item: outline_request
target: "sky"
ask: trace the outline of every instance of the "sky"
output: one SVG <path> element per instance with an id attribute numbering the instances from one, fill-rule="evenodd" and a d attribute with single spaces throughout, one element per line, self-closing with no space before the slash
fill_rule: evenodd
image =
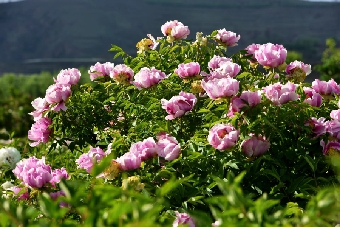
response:
<path id="1" fill-rule="evenodd" d="M 332 2 L 336 1 L 340 2 L 340 0 L 307 0 L 305 1 L 318 2 Z M 4 3 L 13 2 L 22 1 L 20 0 L 0 0 L 0 3 Z"/>

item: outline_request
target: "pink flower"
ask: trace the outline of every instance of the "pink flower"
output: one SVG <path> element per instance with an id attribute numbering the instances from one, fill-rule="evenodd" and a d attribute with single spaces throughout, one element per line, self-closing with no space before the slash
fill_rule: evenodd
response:
<path id="1" fill-rule="evenodd" d="M 62 191 L 52 192 L 49 194 L 52 200 L 55 201 L 60 197 L 64 197 L 66 196 L 64 192 L 65 191 L 60 190 Z M 65 202 L 61 201 L 59 205 L 61 207 L 69 207 L 69 204 Z"/>
<path id="2" fill-rule="evenodd" d="M 308 87 L 304 87 L 303 89 L 305 94 L 307 95 L 305 100 L 303 101 L 306 103 L 310 104 L 311 106 L 320 107 L 322 103 L 322 96 L 318 93 L 315 92 L 314 89 Z"/>
<path id="3" fill-rule="evenodd" d="M 287 65 L 286 70 L 285 70 L 288 75 L 293 75 L 295 70 L 298 69 L 298 68 L 303 70 L 306 74 L 307 75 L 309 75 L 311 72 L 311 65 L 307 64 L 304 64 L 303 62 L 295 60 L 294 62 L 289 63 L 289 65 Z"/>
<path id="4" fill-rule="evenodd" d="M 217 78 L 219 79 L 229 77 L 234 77 L 240 72 L 241 68 L 239 65 L 230 61 L 225 61 L 220 63 L 219 68 L 216 68 L 215 71 L 219 73 L 214 76 L 214 75 L 208 78 L 210 79 Z"/>
<path id="5" fill-rule="evenodd" d="M 331 95 L 335 94 L 339 95 L 340 93 L 340 88 L 338 84 L 334 81 L 334 79 L 329 80 L 328 82 L 324 81 L 319 81 L 321 80 L 317 79 L 316 80 L 312 82 L 312 88 L 318 93 L 322 95 Z"/>
<path id="6" fill-rule="evenodd" d="M 157 84 L 162 80 L 166 78 L 166 74 L 161 71 L 156 69 L 153 67 L 150 69 L 146 67 L 144 67 L 135 75 L 134 80 L 132 83 L 138 88 L 140 89 L 143 88 L 149 88 Z"/>
<path id="7" fill-rule="evenodd" d="M 134 71 L 129 67 L 124 64 L 119 64 L 114 67 L 112 71 L 110 71 L 110 77 L 114 79 L 118 82 L 130 83 L 132 80 L 134 75 Z"/>
<path id="8" fill-rule="evenodd" d="M 260 135 L 257 136 L 253 135 L 251 135 L 253 136 L 249 139 L 244 140 L 241 144 L 241 148 L 243 153 L 248 157 L 257 157 L 268 151 L 268 150 L 270 147 L 270 142 L 266 140 L 266 138 Z"/>
<path id="9" fill-rule="evenodd" d="M 45 158 L 43 157 L 42 159 L 38 159 L 33 156 L 27 159 L 24 159 L 18 162 L 15 169 L 12 171 L 17 178 L 23 181 L 23 183 L 27 186 L 34 188 L 40 188 L 44 186 L 45 184 L 49 183 L 52 178 L 52 171 L 50 166 L 45 164 Z"/>
<path id="10" fill-rule="evenodd" d="M 91 147 L 88 153 L 86 153 L 82 154 L 76 161 L 78 169 L 79 168 L 85 169 L 88 173 L 90 173 L 93 167 L 94 163 L 96 163 L 102 160 L 106 155 L 104 151 L 99 147 L 94 148 L 92 147 Z"/>
<path id="11" fill-rule="evenodd" d="M 71 89 L 70 85 L 56 84 L 52 84 L 54 85 L 49 86 L 47 90 L 46 91 L 45 100 L 50 104 L 58 104 L 52 108 L 53 110 L 58 111 L 61 109 L 65 111 L 67 109 L 65 105 L 66 100 L 68 99 L 71 94 Z"/>
<path id="12" fill-rule="evenodd" d="M 332 110 L 330 114 L 330 116 L 332 119 L 340 121 L 340 109 L 336 110 Z"/>
<path id="13" fill-rule="evenodd" d="M 332 120 L 324 123 L 326 128 L 326 130 L 332 137 L 338 139 L 336 140 L 340 140 L 340 122 L 337 120 Z"/>
<path id="14" fill-rule="evenodd" d="M 28 132 L 28 137 L 30 140 L 37 141 L 29 144 L 33 147 L 41 143 L 47 143 L 49 136 L 52 131 L 49 127 L 52 123 L 51 119 L 45 117 L 38 120 L 33 124 L 31 128 Z"/>
<path id="15" fill-rule="evenodd" d="M 165 24 L 161 26 L 161 30 L 164 36 L 168 36 L 170 35 L 173 28 L 178 25 L 183 25 L 182 23 L 177 21 L 178 20 L 173 20 L 175 21 L 169 21 L 165 23 Z"/>
<path id="16" fill-rule="evenodd" d="M 211 128 L 209 132 L 208 139 L 209 144 L 213 146 L 215 148 L 219 150 L 225 150 L 234 147 L 238 139 L 239 135 L 239 130 L 237 130 L 230 124 L 217 124 Z"/>
<path id="17" fill-rule="evenodd" d="M 314 117 L 313 117 L 305 124 L 311 126 L 313 129 L 313 134 L 317 137 L 322 135 L 326 133 L 328 126 L 328 122 L 325 122 L 326 119 L 322 117 L 318 119 Z"/>
<path id="18" fill-rule="evenodd" d="M 178 64 L 178 68 L 175 71 L 176 74 L 180 76 L 179 77 L 183 78 L 192 77 L 196 76 L 200 74 L 200 67 L 199 63 L 195 62 L 192 62 L 188 63 L 185 64 L 183 63 L 179 65 Z"/>
<path id="19" fill-rule="evenodd" d="M 29 199 L 29 195 L 28 188 L 24 187 L 26 188 L 17 187 L 19 186 L 13 186 L 15 187 L 11 187 L 7 189 L 11 191 L 15 194 L 14 195 L 18 197 L 17 200 L 27 200 Z"/>
<path id="20" fill-rule="evenodd" d="M 340 143 L 336 141 L 328 141 L 327 145 L 324 144 L 326 143 L 322 140 L 321 139 L 320 144 L 323 148 L 323 154 L 326 155 L 334 152 L 339 153 L 340 153 Z"/>
<path id="21" fill-rule="evenodd" d="M 174 221 L 172 226 L 175 227 L 177 227 L 181 225 L 182 226 L 194 227 L 196 226 L 193 219 L 191 218 L 189 214 L 185 213 L 180 213 L 177 211 L 175 211 L 176 217 L 175 221 Z"/>
<path id="22" fill-rule="evenodd" d="M 214 56 L 208 63 L 208 66 L 210 70 L 214 70 L 218 68 L 220 68 L 221 64 L 225 63 L 226 62 L 232 62 L 232 59 L 230 58 L 222 57 L 215 55 Z"/>
<path id="23" fill-rule="evenodd" d="M 55 183 L 59 183 L 60 182 L 62 178 L 67 179 L 69 178 L 69 176 L 65 168 L 63 167 L 60 169 L 54 169 L 52 172 L 52 178 L 50 182 L 54 187 L 55 185 Z"/>
<path id="24" fill-rule="evenodd" d="M 90 75 L 91 82 L 92 81 L 96 79 L 96 78 L 101 77 L 101 76 L 106 77 L 110 76 L 110 74 L 114 67 L 114 64 L 109 62 L 107 62 L 102 64 L 98 62 L 95 65 L 90 67 L 90 71 L 89 69 L 88 72 Z"/>
<path id="25" fill-rule="evenodd" d="M 287 50 L 281 45 L 269 43 L 261 45 L 260 45 L 259 49 L 255 51 L 255 57 L 256 59 L 259 63 L 260 64 L 264 66 L 273 68 L 278 66 L 284 63 L 286 59 L 287 54 Z"/>
<path id="26" fill-rule="evenodd" d="M 170 21 L 161 26 L 161 30 L 164 36 L 170 36 L 177 40 L 184 39 L 190 34 L 190 31 L 187 26 L 185 26 L 180 22 L 179 22 L 176 20 L 172 21 Z"/>
<path id="27" fill-rule="evenodd" d="M 176 139 L 176 138 L 166 133 L 159 133 L 157 137 L 158 141 L 157 146 L 158 144 L 158 150 L 157 152 L 159 156 L 164 158 L 165 160 L 170 161 L 178 158 L 180 154 L 180 145 Z"/>
<path id="28" fill-rule="evenodd" d="M 54 78 L 55 83 L 65 85 L 76 85 L 78 82 L 81 76 L 81 74 L 79 70 L 75 68 L 70 69 L 69 67 L 69 69 L 61 70 L 59 74 L 57 75 L 57 79 L 55 80 Z"/>
<path id="29" fill-rule="evenodd" d="M 299 96 L 295 93 L 297 87 L 298 86 L 290 82 L 286 83 L 288 84 L 283 85 L 278 82 L 278 83 L 273 84 L 266 87 L 265 86 L 263 90 L 265 93 L 266 97 L 270 100 L 276 105 L 280 105 L 286 103 L 290 101 L 294 101 L 298 100 Z"/>
<path id="30" fill-rule="evenodd" d="M 37 98 L 31 102 L 32 106 L 36 110 L 30 113 L 28 113 L 34 117 L 34 121 L 36 121 L 42 118 L 43 116 L 43 112 L 49 110 L 49 105 L 46 101 L 45 98 L 41 98 L 39 97 Z"/>
<path id="31" fill-rule="evenodd" d="M 116 161 L 119 165 L 122 170 L 133 170 L 139 168 L 141 165 L 141 161 L 142 163 L 140 156 L 130 152 L 126 153 L 122 156 L 116 159 Z"/>
<path id="32" fill-rule="evenodd" d="M 229 111 L 227 114 L 228 117 L 230 117 L 234 116 L 234 113 L 239 112 L 240 112 L 241 109 L 246 106 L 246 104 L 243 100 L 238 97 L 234 96 L 234 98 L 233 96 L 230 102 Z"/>
<path id="33" fill-rule="evenodd" d="M 226 31 L 226 29 L 224 28 L 216 31 L 218 32 L 215 37 L 220 43 L 221 43 L 226 46 L 231 47 L 236 46 L 239 39 L 240 39 L 240 35 L 236 36 L 236 33 L 230 31 Z"/>
<path id="34" fill-rule="evenodd" d="M 162 108 L 166 110 L 169 115 L 164 118 L 167 120 L 172 120 L 176 118 L 180 117 L 186 114 L 192 110 L 197 101 L 197 100 L 196 96 L 190 93 L 186 93 L 182 91 L 181 91 L 178 96 L 176 96 L 172 97 L 169 101 L 165 99 L 161 99 Z"/>
<path id="35" fill-rule="evenodd" d="M 247 55 L 252 55 L 252 59 L 251 57 L 250 62 L 254 62 L 253 63 L 257 61 L 255 57 L 255 51 L 259 49 L 260 45 L 261 44 L 252 44 L 250 45 L 244 49 L 247 50 Z"/>
<path id="36" fill-rule="evenodd" d="M 142 162 L 143 161 L 144 161 L 157 155 L 157 148 L 158 150 L 156 143 L 152 137 L 150 137 L 142 141 L 140 141 L 131 145 L 130 149 L 130 153 L 132 153 L 135 155 L 140 157 Z"/>
<path id="37" fill-rule="evenodd" d="M 236 80 L 231 78 L 223 78 L 219 79 L 215 78 L 207 81 L 203 80 L 202 81 L 202 86 L 205 91 L 206 91 L 208 96 L 212 99 L 224 98 L 232 96 L 237 94 L 239 89 L 239 81 Z"/>
<path id="38" fill-rule="evenodd" d="M 231 100 L 229 111 L 227 115 L 229 117 L 233 116 L 235 112 L 240 112 L 241 109 L 247 105 L 251 107 L 258 105 L 261 101 L 261 96 L 262 92 L 260 91 L 253 92 L 251 91 L 245 91 L 239 96 L 241 97 L 233 97 Z"/>
<path id="39" fill-rule="evenodd" d="M 150 34 L 147 34 L 148 38 L 154 43 L 148 47 L 152 50 L 155 50 L 159 44 L 160 43 L 156 41 L 154 37 Z M 162 39 L 161 37 L 157 37 L 157 40 Z"/>

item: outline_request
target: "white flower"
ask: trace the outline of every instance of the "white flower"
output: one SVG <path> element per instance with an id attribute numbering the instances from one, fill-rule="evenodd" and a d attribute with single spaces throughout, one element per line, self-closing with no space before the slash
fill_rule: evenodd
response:
<path id="1" fill-rule="evenodd" d="M 12 147 L 8 147 L 6 148 L 1 148 L 0 151 L 0 168 L 3 167 L 9 167 L 10 169 L 14 169 L 16 165 L 16 163 L 20 161 L 21 157 L 20 153 L 16 148 Z"/>

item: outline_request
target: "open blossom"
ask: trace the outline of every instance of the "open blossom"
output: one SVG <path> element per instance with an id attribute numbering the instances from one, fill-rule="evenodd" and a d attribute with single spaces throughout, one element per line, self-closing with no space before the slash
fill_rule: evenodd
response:
<path id="1" fill-rule="evenodd" d="M 143 67 L 134 77 L 134 81 L 132 82 L 136 87 L 140 89 L 143 88 L 149 88 L 157 84 L 162 80 L 166 78 L 166 74 L 163 72 L 152 67 L 151 69 L 146 67 Z"/>
<path id="2" fill-rule="evenodd" d="M 157 144 L 158 148 L 157 152 L 159 156 L 164 158 L 165 160 L 170 161 L 178 158 L 180 154 L 180 145 L 176 139 L 176 138 L 166 133 L 159 133 L 157 137 L 158 141 Z"/>
<path id="3" fill-rule="evenodd" d="M 172 28 L 179 25 L 183 25 L 182 23 L 177 21 L 178 20 L 173 20 L 175 21 L 169 21 L 165 23 L 165 24 L 161 26 L 161 30 L 164 36 L 169 36 L 171 33 Z"/>
<path id="4" fill-rule="evenodd" d="M 326 133 L 328 127 L 328 123 L 325 118 L 322 117 L 318 119 L 314 117 L 313 117 L 304 125 L 310 125 L 313 129 L 313 134 L 317 137 L 322 135 Z"/>
<path id="5" fill-rule="evenodd" d="M 45 98 L 41 98 L 39 97 L 37 98 L 31 102 L 32 106 L 36 110 L 30 113 L 28 113 L 34 117 L 34 121 L 36 121 L 42 118 L 43 116 L 43 112 L 46 112 L 44 111 L 49 110 L 49 105 L 46 101 Z"/>
<path id="6" fill-rule="evenodd" d="M 311 106 L 320 107 L 322 103 L 322 96 L 313 89 L 308 87 L 304 87 L 303 89 L 305 94 L 306 94 L 306 100 L 305 98 L 304 102 L 310 104 Z"/>
<path id="7" fill-rule="evenodd" d="M 268 150 L 270 147 L 270 142 L 264 137 L 260 135 L 257 136 L 253 135 L 251 135 L 253 136 L 249 139 L 244 140 L 241 144 L 241 148 L 243 153 L 248 157 L 257 157 L 268 151 Z"/>
<path id="8" fill-rule="evenodd" d="M 295 92 L 297 87 L 298 86 L 290 82 L 284 85 L 283 86 L 280 82 L 273 84 L 266 87 L 265 86 L 263 90 L 265 93 L 266 97 L 274 103 L 274 104 L 279 105 L 286 103 L 290 101 L 294 101 L 298 100 L 299 96 Z"/>
<path id="9" fill-rule="evenodd" d="M 49 138 L 49 136 L 52 131 L 49 127 L 52 123 L 51 119 L 46 117 L 45 117 L 38 120 L 33 124 L 31 128 L 28 132 L 28 138 L 33 141 L 36 141 L 32 143 L 30 143 L 30 146 L 34 147 L 41 143 L 47 143 Z"/>
<path id="10" fill-rule="evenodd" d="M 175 40 L 185 39 L 190 33 L 190 31 L 187 26 L 185 26 L 180 22 L 179 22 L 176 20 L 172 21 L 169 21 L 165 23 L 165 24 L 161 26 L 161 30 L 164 36 L 166 36 L 170 37 Z"/>
<path id="11" fill-rule="evenodd" d="M 336 110 L 332 110 L 330 114 L 330 116 L 332 119 L 340 121 L 340 109 Z"/>
<path id="12" fill-rule="evenodd" d="M 52 178 L 52 170 L 50 166 L 46 164 L 45 163 L 45 158 L 39 159 L 38 159 L 34 156 L 27 159 L 24 159 L 20 161 L 16 164 L 16 168 L 13 171 L 14 175 L 19 179 L 22 180 L 25 185 L 34 188 L 40 188 L 44 186 L 45 184 L 49 183 Z"/>
<path id="13" fill-rule="evenodd" d="M 325 122 L 326 130 L 330 135 L 332 137 L 338 139 L 336 140 L 340 140 L 340 122 L 337 120 L 331 120 L 327 122 Z"/>
<path id="14" fill-rule="evenodd" d="M 240 97 L 233 97 L 231 100 L 229 111 L 227 115 L 229 117 L 233 116 L 235 112 L 240 112 L 241 109 L 247 105 L 251 107 L 258 105 L 261 101 L 261 96 L 262 92 L 260 91 L 254 91 L 256 92 L 248 91 L 243 91 Z"/>
<path id="15" fill-rule="evenodd" d="M 247 55 L 252 55 L 252 59 L 251 57 L 250 62 L 255 62 L 257 61 L 255 57 L 255 51 L 259 49 L 260 45 L 261 44 L 252 44 L 248 46 L 244 49 L 247 50 Z"/>
<path id="16" fill-rule="evenodd" d="M 95 148 L 91 147 L 88 153 L 85 153 L 80 156 L 76 161 L 78 168 L 80 168 L 84 169 L 89 173 L 90 173 L 93 167 L 94 163 L 96 163 L 102 160 L 106 155 L 104 151 L 99 147 L 97 147 Z"/>
<path id="17" fill-rule="evenodd" d="M 106 77 L 110 76 L 110 72 L 112 71 L 114 67 L 114 63 L 108 62 L 102 64 L 98 62 L 93 66 L 92 65 L 88 71 L 88 72 L 90 76 L 91 81 L 95 80 L 97 78 L 102 76 Z"/>
<path id="18" fill-rule="evenodd" d="M 46 91 L 45 99 L 47 103 L 52 104 L 58 104 L 52 108 L 54 109 L 52 110 L 59 111 L 61 109 L 65 111 L 67 109 L 65 105 L 66 100 L 68 99 L 71 94 L 71 89 L 70 85 L 56 84 L 52 84 L 54 85 L 49 86 L 47 90 Z"/>
<path id="19" fill-rule="evenodd" d="M 214 70 L 218 68 L 220 68 L 221 64 L 225 63 L 226 62 L 232 62 L 232 59 L 230 58 L 222 57 L 217 55 L 213 55 L 215 56 L 208 62 L 208 67 L 210 70 Z"/>
<path id="20" fill-rule="evenodd" d="M 78 69 L 74 68 L 68 68 L 70 69 L 61 70 L 59 74 L 57 75 L 57 79 L 54 79 L 55 83 L 59 84 L 68 85 L 73 85 L 77 84 L 80 79 L 81 75 L 80 71 Z"/>
<path id="21" fill-rule="evenodd" d="M 286 59 L 287 55 L 287 51 L 282 45 L 276 44 L 268 43 L 266 44 L 260 45 L 259 49 L 255 50 L 255 57 L 256 59 L 259 63 L 260 64 L 264 66 L 273 68 L 278 66 L 284 63 Z"/>
<path id="22" fill-rule="evenodd" d="M 17 200 L 27 200 L 29 199 L 29 195 L 28 188 L 25 187 L 23 188 L 16 186 L 12 186 L 14 187 L 11 187 L 7 189 L 5 189 L 13 192 L 16 197 L 17 195 Z"/>
<path id="23" fill-rule="evenodd" d="M 209 132 L 208 139 L 209 144 L 213 146 L 215 148 L 219 150 L 225 150 L 234 147 L 238 139 L 239 135 L 239 130 L 237 130 L 230 124 L 217 124 L 211 128 Z"/>
<path id="24" fill-rule="evenodd" d="M 288 75 L 293 75 L 295 70 L 297 69 L 301 69 L 306 73 L 304 74 L 309 75 L 311 72 L 311 66 L 310 64 L 306 64 L 300 61 L 295 60 L 295 61 L 288 64 L 286 68 L 286 70 L 285 70 Z"/>
<path id="25" fill-rule="evenodd" d="M 52 172 L 52 178 L 50 182 L 53 185 L 55 185 L 55 183 L 59 183 L 60 182 L 62 178 L 67 179 L 69 178 L 69 176 L 65 168 L 63 167 L 60 169 L 54 169 Z"/>
<path id="26" fill-rule="evenodd" d="M 224 28 L 216 31 L 218 32 L 217 33 L 215 37 L 219 42 L 226 46 L 231 47 L 236 46 L 239 39 L 240 39 L 240 35 L 237 36 L 236 33 L 230 31 L 226 31 L 226 29 Z"/>
<path id="27" fill-rule="evenodd" d="M 142 162 L 157 155 L 157 150 L 158 148 L 156 143 L 152 137 L 150 137 L 142 141 L 140 141 L 131 145 L 130 149 L 130 153 L 132 153 L 140 157 Z"/>
<path id="28" fill-rule="evenodd" d="M 230 61 L 224 61 L 226 62 L 221 62 L 218 69 L 217 67 L 214 71 L 219 73 L 215 75 L 212 75 L 209 79 L 217 78 L 219 79 L 229 77 L 234 77 L 239 73 L 241 69 L 240 65 L 237 64 Z"/>
<path id="29" fill-rule="evenodd" d="M 323 154 L 326 155 L 332 154 L 335 153 L 340 154 L 340 143 L 336 141 L 328 141 L 327 145 L 322 139 L 320 142 L 320 144 L 323 148 Z"/>
<path id="30" fill-rule="evenodd" d="M 128 84 L 132 81 L 134 75 L 134 71 L 129 67 L 124 64 L 119 64 L 114 67 L 112 71 L 110 71 L 110 77 L 114 79 L 119 83 Z"/>
<path id="31" fill-rule="evenodd" d="M 239 89 L 239 81 L 236 80 L 231 78 L 223 78 L 219 79 L 215 78 L 207 81 L 203 80 L 202 81 L 202 85 L 203 89 L 207 92 L 207 94 L 211 99 L 215 99 L 229 97 L 237 94 Z"/>
<path id="32" fill-rule="evenodd" d="M 139 168 L 141 165 L 141 158 L 140 156 L 135 154 L 131 152 L 127 152 L 122 156 L 118 158 L 115 160 L 119 165 L 120 169 L 125 170 L 133 170 Z"/>
<path id="33" fill-rule="evenodd" d="M 15 168 L 17 162 L 19 162 L 21 158 L 20 152 L 15 148 L 13 147 L 5 147 L 0 149 L 0 168 L 3 167 L 8 167 L 11 169 Z"/>
<path id="34" fill-rule="evenodd" d="M 327 82 L 325 81 L 321 81 L 318 79 L 312 82 L 312 88 L 318 93 L 322 95 L 331 95 L 335 94 L 339 95 L 340 93 L 340 86 L 335 82 L 333 78 Z"/>
<path id="35" fill-rule="evenodd" d="M 163 99 L 161 100 L 162 106 L 162 108 L 166 110 L 166 111 L 169 115 L 164 119 L 168 120 L 172 120 L 175 118 L 181 117 L 191 111 L 195 105 L 197 101 L 197 100 L 196 96 L 191 93 L 187 93 L 182 91 L 179 94 L 179 96 L 175 96 L 173 97 L 169 100 Z"/>
<path id="36" fill-rule="evenodd" d="M 174 221 L 172 226 L 175 227 L 177 227 L 181 225 L 182 226 L 194 227 L 196 226 L 193 219 L 191 218 L 189 214 L 185 213 L 180 213 L 177 211 L 175 211 L 176 217 L 175 221 Z"/>
<path id="37" fill-rule="evenodd" d="M 192 62 L 188 63 L 185 64 L 183 63 L 179 65 L 178 64 L 178 68 L 175 71 L 176 74 L 180 76 L 178 77 L 185 78 L 192 77 L 196 76 L 200 74 L 200 67 L 199 63 L 195 62 Z"/>

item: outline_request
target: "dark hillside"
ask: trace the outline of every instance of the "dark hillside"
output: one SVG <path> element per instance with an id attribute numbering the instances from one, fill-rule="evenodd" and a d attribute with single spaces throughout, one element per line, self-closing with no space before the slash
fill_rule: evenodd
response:
<path id="1" fill-rule="evenodd" d="M 213 30 L 223 28 L 241 34 L 241 39 L 237 48 L 230 49 L 233 51 L 243 48 L 252 43 L 263 43 L 270 42 L 283 44 L 288 50 L 295 50 L 303 52 L 305 61 L 312 64 L 318 63 L 321 57 L 321 53 L 325 47 L 324 43 L 326 38 L 333 37 L 340 40 L 340 3 L 312 3 L 293 0 L 217 0 L 213 1 L 199 0 L 187 0 L 183 1 L 175 0 L 126 0 L 122 1 L 102 0 L 95 1 L 91 0 L 28 0 L 21 2 L 0 4 L 0 74 L 6 71 L 19 72 L 29 72 L 93 64 L 92 57 L 104 61 L 111 61 L 113 55 L 107 51 L 112 43 L 118 45 L 130 53 L 136 52 L 135 44 L 149 33 L 155 36 L 161 36 L 160 26 L 167 21 L 176 19 L 182 22 L 190 28 L 191 32 L 190 38 L 194 38 L 197 31 L 203 31 L 206 35 Z M 33 62 L 29 59 L 38 59 Z"/>

